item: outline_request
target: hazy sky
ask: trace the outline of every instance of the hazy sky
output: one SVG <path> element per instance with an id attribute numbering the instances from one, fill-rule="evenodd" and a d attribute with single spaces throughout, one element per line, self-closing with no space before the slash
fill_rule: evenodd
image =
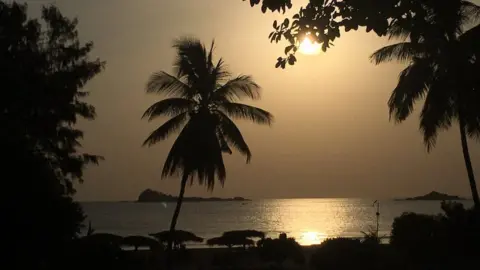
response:
<path id="1" fill-rule="evenodd" d="M 418 127 L 418 113 L 400 126 L 390 122 L 386 103 L 403 66 L 395 64 L 375 66 L 369 62 L 368 56 L 375 50 L 386 44 L 386 40 L 361 31 L 344 34 L 327 53 L 315 56 L 299 56 L 298 64 L 285 70 L 274 69 L 275 59 L 282 54 L 284 46 L 269 43 L 268 37 L 273 20 L 282 16 L 275 14 L 263 14 L 240 0 L 56 0 L 57 4 L 65 15 L 78 17 L 80 35 L 83 40 L 93 40 L 95 44 L 94 56 L 107 61 L 107 69 L 87 86 L 91 93 L 89 100 L 97 109 L 98 117 L 95 121 L 80 124 L 87 134 L 84 143 L 86 151 L 106 156 L 100 167 L 92 167 L 87 170 L 84 184 L 78 186 L 78 200 L 134 200 L 143 189 L 152 188 L 163 192 L 177 194 L 179 189 L 179 180 L 174 178 L 161 180 L 160 175 L 164 160 L 174 140 L 169 140 L 151 148 L 144 148 L 140 146 L 151 130 L 161 124 L 162 120 L 149 123 L 140 119 L 145 109 L 157 100 L 158 96 L 145 94 L 144 87 L 150 73 L 161 70 L 170 72 L 174 54 L 171 44 L 173 39 L 186 34 L 195 35 L 207 44 L 215 37 L 217 47 L 215 56 L 224 58 L 233 74 L 250 74 L 263 89 L 263 99 L 252 104 L 273 112 L 277 121 L 271 128 L 243 122 L 239 124 L 253 153 L 252 163 L 247 165 L 240 155 L 225 156 L 227 169 L 227 180 L 223 189 L 219 184 L 212 194 L 203 187 L 194 186 L 187 190 L 187 196 L 243 196 L 253 198 L 334 197 L 360 197 L 381 198 L 420 194 L 434 190 L 469 196 L 470 192 L 462 156 L 457 126 L 439 137 L 437 148 L 430 154 L 426 153 Z M 471 141 L 471 149 L 474 166 L 480 178 L 480 150 L 478 143 Z M 308 1 L 296 0 L 294 10 Z M 32 9 L 38 8 L 38 4 L 30 3 Z"/>

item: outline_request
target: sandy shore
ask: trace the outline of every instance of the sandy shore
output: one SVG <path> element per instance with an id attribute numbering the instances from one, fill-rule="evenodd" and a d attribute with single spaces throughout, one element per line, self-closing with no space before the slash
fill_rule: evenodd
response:
<path id="1" fill-rule="evenodd" d="M 197 270 L 204 269 L 222 269 L 229 268 L 233 266 L 237 269 L 261 269 L 268 268 L 276 263 L 272 262 L 266 262 L 261 259 L 258 253 L 255 249 L 248 250 L 244 250 L 240 248 L 229 249 L 227 248 L 191 248 L 186 250 L 183 254 L 176 256 L 175 263 L 175 268 L 188 270 L 193 269 Z M 156 254 L 148 250 L 141 250 L 137 251 L 128 251 L 128 255 L 146 262 L 151 265 L 162 265 L 164 256 L 160 253 Z M 283 263 L 284 268 L 293 269 L 308 269 L 308 262 L 316 247 L 317 246 L 304 246 L 302 247 L 305 258 L 305 264 L 296 264 L 291 260 L 287 260 Z"/>

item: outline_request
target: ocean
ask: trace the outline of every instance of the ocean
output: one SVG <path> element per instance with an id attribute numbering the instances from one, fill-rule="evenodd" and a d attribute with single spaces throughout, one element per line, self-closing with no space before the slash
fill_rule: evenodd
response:
<path id="1" fill-rule="evenodd" d="M 362 237 L 362 231 L 367 231 L 376 226 L 375 208 L 372 200 L 359 199 L 266 199 L 243 202 L 188 202 L 183 204 L 177 225 L 177 229 L 188 230 L 205 239 L 220 236 L 223 232 L 231 230 L 253 229 L 263 231 L 270 237 L 276 237 L 283 232 L 294 238 L 302 245 L 320 244 L 324 239 L 336 237 Z M 168 229 L 176 203 L 99 202 L 84 202 L 82 205 L 87 216 L 86 221 L 91 223 L 96 232 L 105 232 L 117 234 L 122 236 L 135 235 L 146 235 Z M 400 201 L 386 200 L 380 202 L 380 217 L 379 221 L 380 235 L 389 235 L 394 218 L 399 216 L 404 212 L 412 212 L 428 214 L 441 214 L 440 201 Z M 469 207 L 474 204 L 470 201 L 464 201 L 464 206 Z"/>

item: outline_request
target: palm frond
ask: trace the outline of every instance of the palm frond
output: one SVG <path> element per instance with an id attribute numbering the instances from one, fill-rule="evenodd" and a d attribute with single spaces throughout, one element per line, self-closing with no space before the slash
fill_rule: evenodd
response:
<path id="1" fill-rule="evenodd" d="M 151 133 L 145 141 L 144 140 L 143 146 L 147 146 L 145 145 L 151 146 L 156 143 L 160 141 L 164 140 L 172 133 L 176 131 L 184 124 L 188 117 L 188 114 L 185 112 L 182 113 L 172 118 L 167 121 L 162 125 Z"/>
<path id="2" fill-rule="evenodd" d="M 467 113 L 466 122 L 466 129 L 467 135 L 471 138 L 478 140 L 480 139 L 480 116 L 477 108 L 475 115 L 474 115 Z M 475 103 L 478 104 L 478 103 L 479 102 Z"/>
<path id="3" fill-rule="evenodd" d="M 191 136 L 191 133 L 189 134 L 191 124 L 190 120 L 183 128 L 180 133 L 177 137 L 172 146 L 168 154 L 163 166 L 162 173 L 162 178 L 175 175 L 179 170 L 184 175 L 188 176 L 187 177 L 192 175 L 192 168 L 188 167 L 186 160 L 189 154 L 188 145 L 187 146 L 189 136 Z"/>
<path id="4" fill-rule="evenodd" d="M 407 20 L 403 19 L 399 20 L 397 20 L 392 23 L 387 31 L 388 39 L 390 40 L 394 39 L 398 39 L 404 41 L 409 37 L 411 33 L 411 29 L 409 28 L 407 24 Z"/>
<path id="5" fill-rule="evenodd" d="M 223 186 L 226 176 L 226 172 L 222 154 L 222 147 L 217 135 L 217 127 L 214 122 L 211 122 L 201 116 L 193 116 L 181 131 L 174 143 L 166 159 L 162 173 L 162 177 L 170 176 L 180 172 L 189 177 L 192 185 L 195 178 L 200 185 L 205 185 L 211 191 L 214 186 L 217 178 Z"/>
<path id="6" fill-rule="evenodd" d="M 220 129 L 217 133 L 217 136 L 220 143 L 221 148 L 223 153 L 231 154 L 233 153 L 229 145 L 228 146 L 227 138 L 226 140 L 225 136 L 221 130 Z"/>
<path id="7" fill-rule="evenodd" d="M 480 140 L 480 106 L 477 105 L 480 104 L 480 92 L 476 89 L 480 89 L 480 78 L 478 78 L 478 73 L 480 69 L 480 65 L 477 61 L 477 63 L 471 65 L 469 70 L 473 73 L 467 75 L 471 80 L 468 84 L 464 84 L 468 88 L 461 89 L 457 89 L 457 91 L 462 91 L 463 96 L 462 99 L 462 104 L 463 115 L 466 125 L 466 131 L 468 136 L 475 139 Z M 473 90 L 468 91 L 473 86 Z"/>
<path id="8" fill-rule="evenodd" d="M 475 23 L 479 21 L 480 21 L 480 6 L 477 5 L 469 1 L 461 1 L 461 10 L 462 14 L 468 18 L 470 19 L 464 23 Z"/>
<path id="9" fill-rule="evenodd" d="M 164 94 L 168 96 L 185 97 L 190 97 L 194 95 L 193 90 L 187 85 L 179 79 L 165 72 L 161 71 L 151 75 L 147 83 L 146 89 L 147 93 L 155 93 Z"/>
<path id="10" fill-rule="evenodd" d="M 403 42 L 397 44 L 386 46 L 378 50 L 371 55 L 370 58 L 371 61 L 378 65 L 378 64 L 395 60 L 402 62 L 409 61 L 416 57 L 422 57 L 426 55 L 426 52 L 424 48 L 423 44 L 419 43 Z"/>
<path id="11" fill-rule="evenodd" d="M 213 69 L 214 68 L 213 61 L 213 54 L 215 46 L 215 40 L 212 40 L 212 41 L 209 52 L 208 53 L 207 57 L 207 61 L 206 61 L 209 66 L 209 69 Z"/>
<path id="12" fill-rule="evenodd" d="M 431 75 L 433 71 L 428 60 L 422 59 L 417 59 L 417 60 L 401 72 L 398 83 L 391 96 L 388 102 L 390 118 L 394 118 L 396 122 L 403 122 L 411 113 L 413 111 L 415 102 L 420 99 L 423 98 L 427 90 L 427 86 L 431 79 Z"/>
<path id="13" fill-rule="evenodd" d="M 422 131 L 424 138 L 424 143 L 429 153 L 434 147 L 435 147 L 439 131 L 448 129 L 451 126 L 453 118 L 457 116 L 456 106 L 454 105 L 455 101 L 453 97 L 453 92 L 448 81 L 441 79 L 437 79 L 430 86 L 420 117 L 420 130 Z"/>
<path id="14" fill-rule="evenodd" d="M 470 29 L 464 33 L 459 37 L 460 45 L 462 48 L 463 52 L 475 54 L 480 54 L 480 24 Z"/>
<path id="15" fill-rule="evenodd" d="M 220 127 L 221 133 L 229 144 L 238 150 L 241 154 L 246 156 L 246 162 L 249 163 L 252 155 L 251 152 L 240 131 L 233 121 L 226 115 L 220 112 L 219 114 L 220 120 Z"/>
<path id="16" fill-rule="evenodd" d="M 160 116 L 175 116 L 181 113 L 187 112 L 194 109 L 196 103 L 195 101 L 183 98 L 167 98 L 155 103 L 148 108 L 143 114 L 142 119 L 148 117 L 148 122 Z"/>
<path id="17" fill-rule="evenodd" d="M 203 44 L 197 38 L 191 37 L 183 37 L 174 41 L 173 47 L 177 50 L 177 56 L 174 63 L 174 68 L 177 74 L 177 76 L 181 78 L 186 77 L 189 82 L 195 82 L 198 78 L 205 77 L 208 73 L 208 66 L 207 53 L 205 48 Z"/>
<path id="18" fill-rule="evenodd" d="M 218 109 L 227 115 L 233 118 L 246 119 L 258 124 L 262 124 L 271 125 L 274 118 L 272 114 L 262 109 L 252 106 L 244 104 L 231 102 L 225 102 L 218 105 Z"/>
<path id="19" fill-rule="evenodd" d="M 227 78 L 231 76 L 231 73 L 227 70 L 223 60 L 221 57 L 219 60 L 212 71 L 212 75 L 214 76 L 215 80 L 215 82 L 219 83 L 223 81 Z"/>
<path id="20" fill-rule="evenodd" d="M 254 82 L 251 76 L 241 75 L 229 81 L 219 88 L 214 92 L 215 100 L 224 100 L 235 101 L 241 99 L 245 97 L 249 98 L 253 100 L 256 100 L 260 98 L 260 86 Z"/>

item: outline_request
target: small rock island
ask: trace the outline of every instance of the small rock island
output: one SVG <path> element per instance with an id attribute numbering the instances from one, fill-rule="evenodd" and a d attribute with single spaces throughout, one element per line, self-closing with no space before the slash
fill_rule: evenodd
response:
<path id="1" fill-rule="evenodd" d="M 433 191 L 429 193 L 421 196 L 413 197 L 402 199 L 399 200 L 403 200 L 412 201 L 429 200 L 434 201 L 453 200 L 464 200 L 466 199 L 458 196 L 450 195 L 442 193 L 436 192 L 437 191 Z"/>
<path id="2" fill-rule="evenodd" d="M 139 196 L 137 202 L 176 202 L 178 197 L 167 194 L 150 189 L 145 189 Z M 208 198 L 196 197 L 184 197 L 183 202 L 211 202 L 234 201 L 248 201 L 250 200 L 242 197 L 224 198 L 212 197 Z"/>

